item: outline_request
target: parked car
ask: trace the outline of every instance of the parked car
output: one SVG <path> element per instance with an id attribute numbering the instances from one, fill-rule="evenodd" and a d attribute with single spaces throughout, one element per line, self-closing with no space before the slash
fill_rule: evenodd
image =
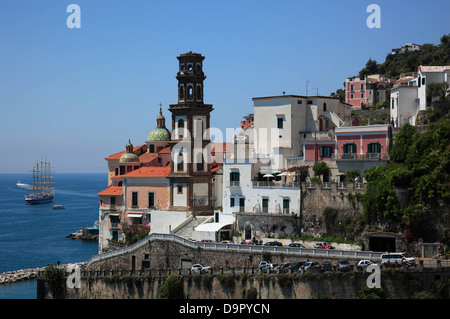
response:
<path id="1" fill-rule="evenodd" d="M 224 244 L 233 244 L 233 242 L 229 240 L 223 240 L 219 243 Z"/>
<path id="2" fill-rule="evenodd" d="M 210 271 L 211 267 L 203 265 L 204 264 L 193 264 L 191 268 L 191 272 L 196 273 L 208 273 Z"/>
<path id="3" fill-rule="evenodd" d="M 307 271 L 316 271 L 320 269 L 320 265 L 319 262 L 315 261 L 309 261 L 304 264 L 304 270 Z"/>
<path id="4" fill-rule="evenodd" d="M 368 260 L 360 260 L 357 265 L 357 270 L 363 270 L 367 268 L 371 263 L 372 265 L 372 261 Z"/>
<path id="5" fill-rule="evenodd" d="M 275 241 L 271 241 L 273 242 L 268 242 L 263 245 L 267 246 L 283 246 L 281 242 Z"/>
<path id="6" fill-rule="evenodd" d="M 299 268 L 305 263 L 303 262 L 294 262 L 290 264 L 289 269 L 293 270 L 293 271 L 297 270 L 301 269 Z"/>
<path id="7" fill-rule="evenodd" d="M 290 246 L 288 247 L 294 247 L 305 248 L 305 246 L 299 243 L 292 243 L 288 245 Z"/>
<path id="8" fill-rule="evenodd" d="M 319 249 L 334 249 L 334 247 L 330 245 L 325 242 L 319 242 L 314 244 L 314 248 Z"/>
<path id="9" fill-rule="evenodd" d="M 399 267 L 403 265 L 410 266 L 414 266 L 416 265 L 416 261 L 413 257 L 409 257 L 404 253 L 387 253 L 381 255 L 381 264 L 384 266 L 397 266 Z"/>
<path id="10" fill-rule="evenodd" d="M 345 271 L 350 271 L 351 269 L 351 267 L 348 261 L 346 260 L 339 260 L 338 262 L 337 269 L 342 272 Z"/>
<path id="11" fill-rule="evenodd" d="M 331 262 L 327 261 L 323 261 L 321 264 L 320 268 L 321 272 L 332 271 L 332 267 Z"/>
<path id="12" fill-rule="evenodd" d="M 287 262 L 280 265 L 280 272 L 289 272 L 291 263 L 289 262 Z"/>
<path id="13" fill-rule="evenodd" d="M 270 272 L 271 268 L 272 268 L 272 264 L 266 261 L 261 261 L 258 266 L 259 269 L 263 272 Z"/>

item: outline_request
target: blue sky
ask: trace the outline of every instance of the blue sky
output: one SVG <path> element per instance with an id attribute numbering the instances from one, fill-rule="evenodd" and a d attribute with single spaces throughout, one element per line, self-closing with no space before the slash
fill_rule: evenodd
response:
<path id="1" fill-rule="evenodd" d="M 148 134 L 156 125 L 159 103 L 163 103 L 163 114 L 170 120 L 168 105 L 177 103 L 177 55 L 190 51 L 198 52 L 205 56 L 205 103 L 213 104 L 211 125 L 222 130 L 238 127 L 243 116 L 253 111 L 252 97 L 286 94 L 304 95 L 307 80 L 310 94 L 328 95 L 342 86 L 346 77 L 357 74 L 370 57 L 382 63 L 391 49 L 410 42 L 438 44 L 442 35 L 450 32 L 450 1 L 364 1 L 360 0 L 336 1 L 266 1 L 262 0 L 216 1 L 87 0 L 41 0 L 25 1 L 1 0 L 0 9 L 0 173 L 22 173 L 30 169 L 36 161 L 46 158 L 54 164 L 56 172 L 106 172 L 106 156 L 124 150 L 129 138 L 135 146 L 144 144 Z M 366 26 L 367 6 L 373 2 L 381 7 L 381 29 L 371 29 Z M 67 5 L 76 3 L 81 9 L 81 29 L 69 29 L 66 24 Z"/>

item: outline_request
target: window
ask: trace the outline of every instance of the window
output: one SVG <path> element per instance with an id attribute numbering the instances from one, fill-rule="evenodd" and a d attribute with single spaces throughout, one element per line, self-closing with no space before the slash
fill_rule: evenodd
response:
<path id="1" fill-rule="evenodd" d="M 327 104 L 325 103 L 323 103 L 323 112 L 326 112 L 327 110 Z"/>
<path id="2" fill-rule="evenodd" d="M 184 98 L 184 86 L 180 86 L 179 91 L 179 97 L 182 101 Z"/>
<path id="3" fill-rule="evenodd" d="M 183 119 L 179 119 L 178 124 L 178 128 L 184 128 L 184 120 Z"/>
<path id="4" fill-rule="evenodd" d="M 154 207 L 155 207 L 155 193 L 153 192 L 149 192 L 148 195 L 148 206 L 149 208 Z"/>
<path id="5" fill-rule="evenodd" d="M 234 207 L 235 205 L 235 201 L 234 197 L 230 197 L 230 207 Z"/>
<path id="6" fill-rule="evenodd" d="M 262 209 L 263 213 L 268 213 L 268 205 L 269 199 L 267 198 L 263 198 L 262 201 Z"/>
<path id="7" fill-rule="evenodd" d="M 422 78 L 422 85 L 425 85 L 426 81 L 424 80 L 427 78 L 423 77 Z"/>
<path id="8" fill-rule="evenodd" d="M 353 91 L 354 90 L 354 86 L 352 83 L 350 86 L 350 91 Z"/>
<path id="9" fill-rule="evenodd" d="M 302 104 L 302 100 L 297 100 L 297 104 Z"/>
<path id="10" fill-rule="evenodd" d="M 283 118 L 281 117 L 277 117 L 277 127 L 278 129 L 282 129 L 283 127 Z"/>
<path id="11" fill-rule="evenodd" d="M 183 186 L 182 185 L 178 185 L 177 188 L 177 194 L 183 194 Z"/>
<path id="12" fill-rule="evenodd" d="M 240 198 L 239 199 L 239 212 L 244 212 L 245 210 L 245 199 L 246 198 L 242 197 Z"/>
<path id="13" fill-rule="evenodd" d="M 367 152 L 370 153 L 381 153 L 381 144 L 377 142 L 372 142 L 368 144 L 368 147 Z"/>
<path id="14" fill-rule="evenodd" d="M 230 181 L 237 181 L 237 183 L 240 179 L 240 173 L 238 172 L 230 172 Z"/>
<path id="15" fill-rule="evenodd" d="M 116 198 L 117 197 L 114 196 L 110 197 L 110 204 L 111 206 L 115 206 L 116 204 Z"/>
<path id="16" fill-rule="evenodd" d="M 283 201 L 283 213 L 289 213 L 289 207 L 290 199 L 288 198 L 284 198 Z"/>
<path id="17" fill-rule="evenodd" d="M 132 207 L 134 208 L 138 206 L 138 192 L 132 192 Z"/>
<path id="18" fill-rule="evenodd" d="M 239 185 L 240 177 L 240 173 L 237 171 L 233 171 L 235 172 L 230 172 L 230 186 L 234 186 L 238 187 Z"/>
<path id="19" fill-rule="evenodd" d="M 361 97 L 363 100 L 364 96 L 364 93 L 361 93 Z"/>
<path id="20" fill-rule="evenodd" d="M 153 144 L 152 143 L 149 147 L 149 153 L 154 153 L 155 152 L 155 148 Z"/>
<path id="21" fill-rule="evenodd" d="M 324 146 L 320 148 L 320 156 L 323 157 L 331 157 L 333 152 L 333 147 L 329 146 Z"/>
<path id="22" fill-rule="evenodd" d="M 364 90 L 364 84 L 362 84 L 361 83 L 360 88 L 361 91 Z"/>
<path id="23" fill-rule="evenodd" d="M 394 109 L 394 103 L 395 103 L 393 98 L 392 100 L 391 98 L 391 109 Z"/>
<path id="24" fill-rule="evenodd" d="M 353 99 L 354 97 L 353 93 L 351 93 L 350 98 Z"/>
<path id="25" fill-rule="evenodd" d="M 203 156 L 201 155 L 202 156 L 198 159 L 199 161 L 197 163 L 197 171 L 203 171 L 204 167 L 203 162 Z"/>
<path id="26" fill-rule="evenodd" d="M 344 153 L 356 153 L 356 144 L 352 143 L 346 143 L 348 144 L 344 144 Z"/>
<path id="27" fill-rule="evenodd" d="M 182 159 L 181 161 L 177 163 L 177 170 L 178 172 L 182 172 L 184 170 L 184 166 L 183 161 Z"/>

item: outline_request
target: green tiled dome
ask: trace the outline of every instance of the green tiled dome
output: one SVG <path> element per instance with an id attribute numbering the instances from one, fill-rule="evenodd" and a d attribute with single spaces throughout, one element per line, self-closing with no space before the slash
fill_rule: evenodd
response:
<path id="1" fill-rule="evenodd" d="M 148 136 L 147 142 L 148 141 L 170 141 L 171 139 L 171 135 L 170 131 L 165 128 L 154 128 L 156 129 L 152 130 Z"/>

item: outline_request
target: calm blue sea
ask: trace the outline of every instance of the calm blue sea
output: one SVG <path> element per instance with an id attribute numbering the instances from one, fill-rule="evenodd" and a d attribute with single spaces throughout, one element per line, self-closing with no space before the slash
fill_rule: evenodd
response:
<path id="1" fill-rule="evenodd" d="M 96 242 L 66 239 L 66 236 L 86 226 L 91 226 L 98 218 L 98 192 L 107 187 L 107 174 L 54 174 L 55 197 L 53 203 L 37 205 L 26 205 L 24 199 L 28 191 L 17 187 L 16 182 L 30 183 L 30 179 L 27 174 L 0 174 L 0 273 L 21 269 L 43 267 L 51 263 L 59 262 L 63 264 L 74 262 L 86 261 L 96 254 L 98 246 Z M 14 284 L 0 285 L 0 299 L 36 299 L 36 281 Z M 53 204 L 61 204 L 67 208 L 63 210 L 52 210 Z"/>

